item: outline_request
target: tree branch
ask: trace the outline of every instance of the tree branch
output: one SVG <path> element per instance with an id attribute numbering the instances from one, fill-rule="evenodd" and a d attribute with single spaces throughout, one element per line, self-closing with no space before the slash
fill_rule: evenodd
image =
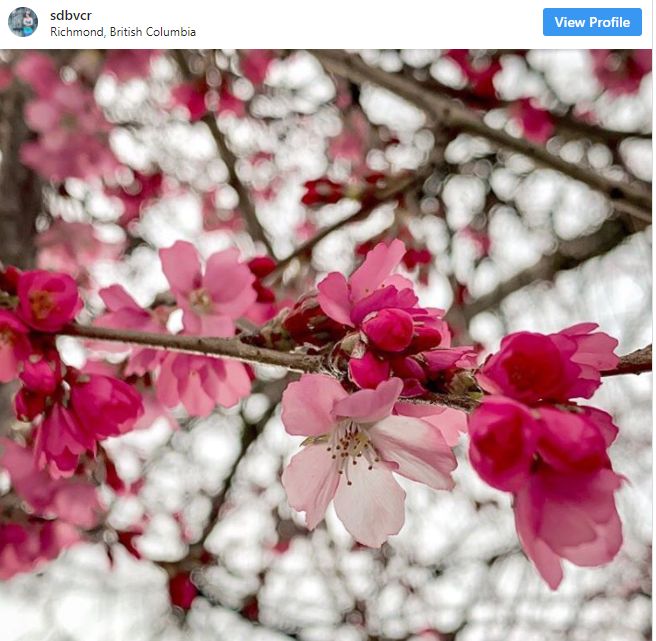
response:
<path id="1" fill-rule="evenodd" d="M 379 190 L 362 204 L 359 210 L 349 216 L 321 229 L 311 238 L 303 243 L 286 257 L 278 262 L 275 268 L 267 278 L 267 282 L 275 282 L 286 268 L 296 259 L 311 255 L 316 245 L 329 235 L 341 228 L 364 219 L 375 209 L 385 203 L 398 199 L 409 190 L 420 185 L 426 178 L 429 172 L 427 168 L 411 174 L 405 174 L 392 181 L 385 187 Z"/>
<path id="2" fill-rule="evenodd" d="M 231 338 L 207 337 L 153 333 L 73 324 L 63 329 L 59 334 L 79 338 L 123 343 L 156 349 L 160 349 L 205 356 L 222 357 L 248 363 L 272 365 L 299 372 L 319 372 L 324 370 L 323 362 L 320 357 L 299 353 L 289 353 L 246 344 L 237 337 Z"/>
<path id="3" fill-rule="evenodd" d="M 320 62 L 326 70 L 359 84 L 370 82 L 395 93 L 436 118 L 441 124 L 483 137 L 501 147 L 523 154 L 537 163 L 584 183 L 594 190 L 604 194 L 615 206 L 645 222 L 651 222 L 651 193 L 635 185 L 619 181 L 566 161 L 560 157 L 549 152 L 545 147 L 524 139 L 514 137 L 502 130 L 488 126 L 480 115 L 453 99 L 426 89 L 418 82 L 401 74 L 390 73 L 368 64 L 358 56 L 341 50 L 309 50 Z"/>
<path id="4" fill-rule="evenodd" d="M 279 366 L 292 371 L 307 373 L 331 373 L 322 357 L 299 353 L 283 352 L 242 343 L 239 337 L 229 338 L 219 338 L 150 333 L 89 326 L 71 325 L 60 332 L 61 335 L 97 340 L 103 340 L 192 354 L 227 358 L 253 364 L 263 364 Z M 439 405 L 471 412 L 478 404 L 478 400 L 473 397 L 457 394 L 428 392 L 420 398 L 403 399 L 410 402 Z M 640 373 L 651 370 L 651 348 L 649 347 L 621 358 L 619 366 L 613 370 L 601 373 L 604 377 L 628 373 Z"/>
<path id="5" fill-rule="evenodd" d="M 239 199 L 239 209 L 243 217 L 250 235 L 265 246 L 267 253 L 273 256 L 274 252 L 270 241 L 263 227 L 260 222 L 248 190 L 239 177 L 236 170 L 237 158 L 228 145 L 224 135 L 219 128 L 216 117 L 213 113 L 208 112 L 201 119 L 209 129 L 221 157 L 226 166 L 229 177 L 229 183 L 235 190 Z M 173 54 L 183 76 L 187 80 L 193 80 L 194 76 L 184 55 L 181 50 L 174 50 Z"/>

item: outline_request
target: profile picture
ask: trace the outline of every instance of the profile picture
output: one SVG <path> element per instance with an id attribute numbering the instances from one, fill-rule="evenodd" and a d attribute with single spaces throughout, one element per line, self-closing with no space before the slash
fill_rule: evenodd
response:
<path id="1" fill-rule="evenodd" d="M 27 7 L 20 7 L 15 9 L 9 14 L 8 23 L 9 28 L 16 36 L 25 37 L 32 35 L 36 31 L 38 24 L 38 19 L 36 13 L 31 9 Z"/>

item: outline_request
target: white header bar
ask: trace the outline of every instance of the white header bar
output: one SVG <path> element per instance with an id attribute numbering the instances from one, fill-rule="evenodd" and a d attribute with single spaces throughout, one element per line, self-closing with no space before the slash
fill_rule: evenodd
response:
<path id="1" fill-rule="evenodd" d="M 100 48 L 104 49 L 181 48 L 381 48 L 392 46 L 402 48 L 502 48 L 510 49 L 539 48 L 652 48 L 652 3 L 644 0 L 459 0 L 453 3 L 442 0 L 399 0 L 395 2 L 376 0 L 331 0 L 327 2 L 310 2 L 299 0 L 258 0 L 174 2 L 138 2 L 95 0 L 56 2 L 49 0 L 13 0 L 11 4 L 5 3 L 7 18 L 0 18 L 0 49 L 51 49 Z M 606 25 L 597 15 L 591 35 L 579 35 L 588 27 L 570 23 L 569 9 L 591 10 L 619 8 L 641 9 L 641 35 L 596 35 L 622 30 L 628 19 L 619 15 Z M 25 27 L 24 38 L 17 34 L 21 26 L 5 27 L 10 11 L 19 6 L 29 7 L 39 20 L 36 28 Z M 563 16 L 557 16 L 559 32 L 578 35 L 543 35 L 544 9 L 563 9 Z M 626 33 L 635 33 L 634 21 Z"/>

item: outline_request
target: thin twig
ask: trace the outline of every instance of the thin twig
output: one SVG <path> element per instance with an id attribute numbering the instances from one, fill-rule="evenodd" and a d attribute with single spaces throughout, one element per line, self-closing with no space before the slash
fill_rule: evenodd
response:
<path id="1" fill-rule="evenodd" d="M 490 127 L 478 113 L 453 99 L 429 90 L 416 81 L 401 74 L 394 74 L 368 64 L 358 56 L 341 50 L 309 50 L 327 70 L 359 84 L 370 82 L 395 93 L 435 117 L 438 122 L 471 134 L 481 136 L 503 148 L 523 154 L 540 165 L 550 168 L 581 182 L 606 196 L 612 202 L 644 222 L 651 222 L 652 193 L 635 185 L 615 180 L 580 165 L 575 165 L 552 153 L 542 146 L 526 139 L 514 137 L 503 130 Z"/>
<path id="2" fill-rule="evenodd" d="M 235 190 L 239 199 L 239 208 L 251 236 L 264 245 L 268 254 L 274 255 L 271 243 L 260 221 L 248 190 L 239 177 L 236 170 L 237 158 L 228 145 L 225 136 L 218 126 L 216 116 L 208 111 L 201 119 L 207 126 L 215 142 L 218 151 L 228 171 L 229 183 Z M 187 80 L 194 80 L 194 75 L 182 51 L 176 49 L 173 54 L 183 76 Z"/>

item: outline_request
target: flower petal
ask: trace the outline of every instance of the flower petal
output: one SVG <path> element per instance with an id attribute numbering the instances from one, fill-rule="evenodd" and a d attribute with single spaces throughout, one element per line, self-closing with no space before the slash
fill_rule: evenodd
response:
<path id="1" fill-rule="evenodd" d="M 163 271 L 174 293 L 179 294 L 186 294 L 197 288 L 200 284 L 201 268 L 199 256 L 197 251 L 193 244 L 185 241 L 178 241 L 168 248 L 160 249 L 159 254 Z"/>
<path id="2" fill-rule="evenodd" d="M 336 272 L 332 272 L 318 284 L 317 288 L 318 292 L 318 301 L 321 308 L 326 315 L 337 322 L 349 326 L 353 326 L 350 315 L 352 305 L 350 299 L 348 285 L 344 276 L 340 273 Z"/>
<path id="3" fill-rule="evenodd" d="M 383 460 L 398 464 L 395 472 L 410 479 L 427 485 L 435 489 L 453 489 L 454 483 L 450 475 L 457 465 L 455 457 L 440 433 L 429 424 L 419 419 L 399 416 L 391 416 L 378 422 L 369 429 L 368 433 L 375 448 Z"/>
<path id="4" fill-rule="evenodd" d="M 305 512 L 306 524 L 309 529 L 314 529 L 323 518 L 328 505 L 334 496 L 339 482 L 339 476 L 336 464 L 327 450 L 325 445 L 310 445 L 305 447 L 292 458 L 282 475 L 282 484 L 285 489 L 290 506 L 300 512 Z"/>
<path id="5" fill-rule="evenodd" d="M 382 382 L 374 389 L 366 389 L 358 391 L 347 397 L 335 403 L 333 415 L 337 417 L 353 418 L 362 423 L 374 423 L 391 414 L 392 408 L 400 395 L 403 385 L 401 380 L 397 378 L 392 378 Z"/>
<path id="6" fill-rule="evenodd" d="M 354 465 L 348 462 L 348 481 L 345 474 L 341 475 L 335 498 L 334 504 L 337 515 L 348 531 L 359 543 L 372 547 L 380 547 L 389 536 L 397 534 L 403 525 L 405 519 L 404 504 L 406 494 L 393 477 L 389 469 L 382 465 L 377 465 L 370 469 L 365 464 Z"/>
<path id="7" fill-rule="evenodd" d="M 361 266 L 352 274 L 349 280 L 351 292 L 351 297 L 354 302 L 359 300 L 370 294 L 377 289 L 398 265 L 406 252 L 405 244 L 396 238 L 388 245 L 380 243 L 369 252 Z"/>
<path id="8" fill-rule="evenodd" d="M 336 422 L 331 413 L 336 402 L 348 396 L 346 392 L 335 378 L 329 376 L 317 374 L 305 374 L 296 382 L 289 384 L 283 394 L 282 403 L 282 421 L 287 432 L 293 435 L 316 436 L 331 432 Z"/>

